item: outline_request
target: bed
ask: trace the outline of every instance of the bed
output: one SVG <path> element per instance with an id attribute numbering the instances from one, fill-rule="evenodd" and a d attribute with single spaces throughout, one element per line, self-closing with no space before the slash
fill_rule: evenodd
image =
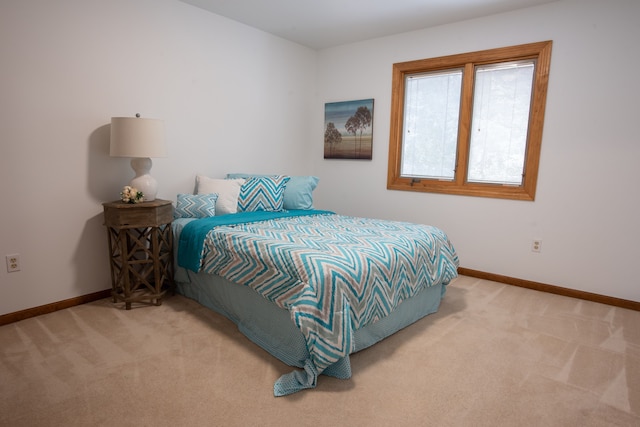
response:
<path id="1" fill-rule="evenodd" d="M 307 209 L 245 210 L 205 217 L 177 217 L 172 224 L 177 245 L 175 279 L 177 292 L 231 319 L 244 335 L 278 359 L 297 369 L 276 379 L 273 391 L 275 396 L 283 396 L 316 386 L 320 374 L 346 379 L 352 377 L 349 355 L 368 347 L 437 310 L 448 283 L 457 276 L 458 257 L 446 234 L 438 228 L 425 225 L 342 215 L 305 206 Z"/>

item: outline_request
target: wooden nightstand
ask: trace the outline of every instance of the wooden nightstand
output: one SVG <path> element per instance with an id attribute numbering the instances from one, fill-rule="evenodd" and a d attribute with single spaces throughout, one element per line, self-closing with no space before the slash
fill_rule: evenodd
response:
<path id="1" fill-rule="evenodd" d="M 157 305 L 161 305 L 162 296 L 173 287 L 173 236 L 171 225 L 173 218 L 173 207 L 171 201 L 157 199 L 153 201 L 134 204 L 130 204 L 119 201 L 103 203 L 105 224 L 107 228 L 111 269 L 113 302 L 123 301 L 128 311 L 134 302 Z"/>

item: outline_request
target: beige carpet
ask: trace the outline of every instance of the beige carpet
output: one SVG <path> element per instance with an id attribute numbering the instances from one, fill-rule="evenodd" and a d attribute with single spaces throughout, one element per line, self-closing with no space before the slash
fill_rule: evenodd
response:
<path id="1" fill-rule="evenodd" d="M 322 376 L 316 389 L 278 398 L 272 396 L 273 381 L 291 370 L 242 336 L 231 322 L 181 296 L 168 297 L 161 307 L 141 307 L 126 312 L 106 299 L 0 327 L 0 425 L 5 426 L 506 426 L 640 426 L 640 312 L 553 295 L 462 276 L 450 286 L 439 311 L 372 347 L 352 356 L 353 378 L 345 381 Z"/>

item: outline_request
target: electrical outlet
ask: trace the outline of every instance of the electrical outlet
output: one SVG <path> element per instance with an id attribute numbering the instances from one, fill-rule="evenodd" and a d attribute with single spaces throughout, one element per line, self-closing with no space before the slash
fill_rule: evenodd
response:
<path id="1" fill-rule="evenodd" d="M 13 254 L 9 255 L 6 255 L 6 258 L 7 272 L 15 272 L 20 271 L 20 258 L 19 254 Z"/>
<path id="2" fill-rule="evenodd" d="M 540 253 L 541 251 L 542 240 L 540 239 L 535 239 L 532 241 L 532 245 L 531 248 L 532 252 Z"/>

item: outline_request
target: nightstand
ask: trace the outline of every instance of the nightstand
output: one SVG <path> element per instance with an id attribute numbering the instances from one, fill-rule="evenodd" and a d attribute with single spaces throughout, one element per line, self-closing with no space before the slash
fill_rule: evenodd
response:
<path id="1" fill-rule="evenodd" d="M 113 302 L 123 301 L 128 311 L 133 303 L 161 305 L 162 297 L 169 289 L 173 289 L 173 236 L 171 225 L 173 218 L 173 207 L 171 201 L 157 199 L 150 202 L 131 204 L 120 201 L 103 203 L 105 225 L 107 229 L 112 283 L 112 292 Z"/>

